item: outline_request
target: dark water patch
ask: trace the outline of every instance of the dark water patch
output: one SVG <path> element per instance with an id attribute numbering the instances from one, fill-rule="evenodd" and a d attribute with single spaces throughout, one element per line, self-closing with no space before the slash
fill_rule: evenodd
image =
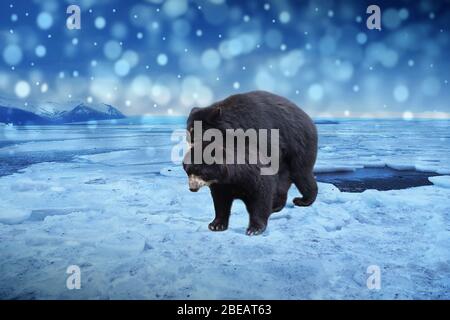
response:
<path id="1" fill-rule="evenodd" d="M 316 125 L 321 125 L 326 124 L 324 125 L 331 124 L 339 124 L 339 122 L 334 120 L 320 120 L 318 119 L 314 120 L 314 122 Z"/>
<path id="2" fill-rule="evenodd" d="M 12 145 L 18 144 L 22 142 L 18 141 L 6 140 L 8 141 L 0 141 L 0 148 L 6 147 Z"/>
<path id="3" fill-rule="evenodd" d="M 4 155 L 0 155 L 0 177 L 3 176 L 13 174 L 32 165 L 45 162 L 56 162 L 60 163 L 65 162 L 71 162 L 76 156 L 91 155 L 116 151 L 125 151 L 131 149 L 117 149 L 95 148 L 91 149 L 70 151 L 45 151 L 23 152 L 18 152 L 6 156 Z"/>
<path id="4" fill-rule="evenodd" d="M 316 173 L 317 181 L 334 184 L 340 191 L 347 192 L 362 192 L 368 189 L 374 189 L 382 191 L 387 190 L 396 190 L 428 185 L 433 185 L 428 179 L 428 177 L 437 176 L 440 174 L 429 172 L 424 172 L 413 170 L 397 170 L 386 167 L 379 168 L 364 168 L 349 172 L 338 172 Z"/>

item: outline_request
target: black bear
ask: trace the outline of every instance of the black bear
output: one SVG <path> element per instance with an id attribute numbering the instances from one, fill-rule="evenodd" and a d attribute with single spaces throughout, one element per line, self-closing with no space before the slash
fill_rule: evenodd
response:
<path id="1" fill-rule="evenodd" d="M 266 228 L 270 214 L 281 210 L 285 205 L 289 188 L 293 182 L 302 195 L 293 199 L 294 204 L 298 206 L 309 206 L 315 201 L 318 191 L 317 184 L 312 171 L 316 160 L 318 139 L 316 127 L 310 117 L 292 102 L 280 96 L 263 91 L 253 91 L 246 93 L 233 95 L 206 108 L 194 108 L 188 117 L 187 124 L 191 146 L 184 159 L 183 166 L 189 178 L 189 187 L 191 191 L 196 191 L 203 186 L 209 186 L 214 203 L 215 211 L 215 218 L 209 225 L 209 229 L 213 231 L 227 230 L 233 199 L 241 199 L 245 204 L 250 217 L 246 234 L 253 235 L 262 233 Z M 209 129 L 217 129 L 226 136 L 230 129 L 240 129 L 245 130 L 278 129 L 278 171 L 274 174 L 262 175 L 260 162 L 255 164 L 245 163 L 198 163 L 193 161 L 194 147 L 200 143 L 203 150 L 209 142 L 201 141 L 195 141 L 192 137 L 197 136 L 194 130 L 197 120 L 202 124 L 200 136 Z M 224 147 L 224 154 L 232 153 L 236 150 L 228 150 Z"/>

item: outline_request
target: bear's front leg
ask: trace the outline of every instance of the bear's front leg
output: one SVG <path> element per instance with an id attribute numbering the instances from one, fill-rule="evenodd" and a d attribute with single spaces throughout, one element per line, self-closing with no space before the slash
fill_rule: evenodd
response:
<path id="1" fill-rule="evenodd" d="M 246 231 L 246 235 L 258 235 L 264 232 L 267 226 L 268 219 L 272 211 L 272 201 L 271 197 L 266 196 L 262 196 L 255 199 L 245 201 L 246 206 L 249 214 L 249 225 Z"/>
<path id="2" fill-rule="evenodd" d="M 215 219 L 207 227 L 212 231 L 225 231 L 228 227 L 229 220 L 233 199 L 231 191 L 228 186 L 218 184 L 214 184 L 210 186 L 211 194 L 213 199 L 215 210 Z"/>

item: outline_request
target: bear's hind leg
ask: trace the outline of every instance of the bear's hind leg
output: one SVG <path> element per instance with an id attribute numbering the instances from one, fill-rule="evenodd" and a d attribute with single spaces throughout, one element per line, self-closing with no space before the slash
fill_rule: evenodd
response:
<path id="1" fill-rule="evenodd" d="M 278 175 L 276 191 L 274 199 L 273 198 L 272 212 L 277 212 L 281 211 L 284 207 L 287 201 L 287 197 L 288 191 L 291 185 L 292 181 L 291 182 L 290 172 L 287 164 L 283 163 L 280 167 L 281 167 L 280 171 Z"/>
<path id="2" fill-rule="evenodd" d="M 228 227 L 229 220 L 233 199 L 231 192 L 227 187 L 219 185 L 214 184 L 210 186 L 211 194 L 213 199 L 215 210 L 215 219 L 207 227 L 212 231 L 225 231 Z"/>
<path id="3" fill-rule="evenodd" d="M 287 199 L 287 192 L 285 193 L 278 193 L 275 198 L 273 202 L 272 209 L 272 213 L 278 212 L 282 210 L 284 207 L 286 203 Z"/>
<path id="4" fill-rule="evenodd" d="M 263 196 L 256 199 L 249 201 L 251 200 L 244 201 L 246 205 L 249 215 L 249 225 L 246 231 L 246 235 L 258 235 L 264 232 L 267 226 L 268 219 L 272 211 L 272 201 L 271 197 L 265 197 Z"/>
<path id="5" fill-rule="evenodd" d="M 302 195 L 302 197 L 297 197 L 293 199 L 293 203 L 297 206 L 310 206 L 315 200 L 317 196 L 318 190 L 317 183 L 312 171 L 313 170 L 301 170 L 303 171 L 292 172 L 292 178 L 295 185 Z"/>

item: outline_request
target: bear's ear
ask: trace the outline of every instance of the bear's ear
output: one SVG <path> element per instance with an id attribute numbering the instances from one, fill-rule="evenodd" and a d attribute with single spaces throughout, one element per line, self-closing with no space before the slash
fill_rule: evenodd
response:
<path id="1" fill-rule="evenodd" d="M 222 114 L 222 108 L 220 107 L 215 107 L 207 116 L 207 121 L 211 123 L 214 122 L 215 122 L 221 118 Z"/>
<path id="2" fill-rule="evenodd" d="M 190 114 L 191 115 L 195 113 L 201 109 L 202 108 L 196 107 L 195 107 L 191 109 Z"/>

